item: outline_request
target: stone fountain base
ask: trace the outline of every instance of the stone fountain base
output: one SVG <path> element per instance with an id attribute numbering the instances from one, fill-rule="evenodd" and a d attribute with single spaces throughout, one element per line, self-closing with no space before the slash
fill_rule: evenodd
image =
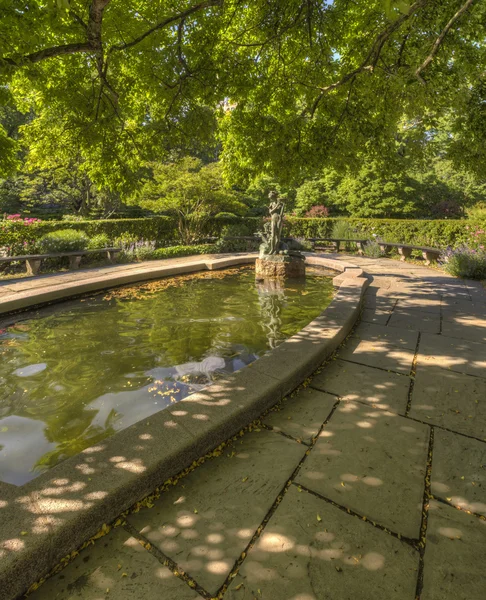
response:
<path id="1" fill-rule="evenodd" d="M 255 265 L 255 273 L 257 279 L 274 279 L 297 278 L 305 277 L 305 257 L 299 256 L 276 254 L 278 255 L 268 255 L 263 258 L 257 258 Z"/>

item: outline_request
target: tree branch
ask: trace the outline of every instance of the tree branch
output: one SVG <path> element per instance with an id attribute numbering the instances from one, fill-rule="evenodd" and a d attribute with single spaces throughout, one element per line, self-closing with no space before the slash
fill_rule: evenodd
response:
<path id="1" fill-rule="evenodd" d="M 340 80 L 322 88 L 320 93 L 317 97 L 310 109 L 306 109 L 303 114 L 309 112 L 312 119 L 323 97 L 328 93 L 352 80 L 359 74 L 365 71 L 373 72 L 385 44 L 392 35 L 400 28 L 402 24 L 413 16 L 417 11 L 425 6 L 431 0 L 417 0 L 410 8 L 407 13 L 402 14 L 400 17 L 388 25 L 376 38 L 370 50 L 360 66 L 343 76 Z"/>
<path id="2" fill-rule="evenodd" d="M 5 57 L 0 59 L 0 62 L 4 62 L 10 65 L 19 67 L 28 64 L 33 64 L 52 57 L 81 53 L 87 53 L 92 52 L 92 48 L 88 42 L 81 42 L 77 43 L 72 43 L 54 47 L 48 48 L 20 57 L 17 59 Z"/>
<path id="3" fill-rule="evenodd" d="M 472 4 L 476 0 L 467 0 L 463 6 L 459 9 L 449 21 L 435 41 L 429 54 L 420 66 L 415 70 L 415 75 L 420 82 L 425 86 L 426 82 L 421 76 L 421 72 L 432 62 L 447 34 L 449 32 L 453 25 Z"/>
<path id="4" fill-rule="evenodd" d="M 139 43 L 156 31 L 178 21 L 183 20 L 194 13 L 206 8 L 214 6 L 221 6 L 224 0 L 206 0 L 176 15 L 167 18 L 157 24 L 130 42 L 115 45 L 110 47 L 109 52 L 124 50 L 132 47 Z"/>

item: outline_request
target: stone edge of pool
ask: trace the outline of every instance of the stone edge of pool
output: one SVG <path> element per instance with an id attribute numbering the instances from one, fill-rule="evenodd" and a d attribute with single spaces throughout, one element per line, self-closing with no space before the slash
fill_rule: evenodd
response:
<path id="1" fill-rule="evenodd" d="M 368 280 L 361 269 L 343 261 L 307 254 L 307 264 L 327 267 L 341 272 L 332 280 L 338 290 L 330 305 L 312 322 L 272 351 L 234 374 L 137 423 L 70 458 L 23 486 L 18 487 L 0 482 L 0 600 L 13 600 L 25 592 L 31 584 L 44 576 L 67 555 L 81 545 L 133 504 L 152 492 L 155 488 L 234 435 L 303 382 L 338 346 L 350 332 L 359 315 L 362 299 Z M 8 297 L 0 303 L 0 314 L 107 288 L 161 277 L 226 267 L 253 262 L 257 254 L 246 254 L 231 257 L 190 260 L 177 265 L 148 264 L 136 272 L 101 275 L 99 271 L 89 280 L 44 287 L 15 299 Z"/>

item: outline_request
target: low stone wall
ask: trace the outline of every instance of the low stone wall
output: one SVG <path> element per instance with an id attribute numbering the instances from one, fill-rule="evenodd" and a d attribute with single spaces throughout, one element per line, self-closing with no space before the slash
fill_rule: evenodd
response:
<path id="1" fill-rule="evenodd" d="M 344 262 L 308 255 L 307 264 L 327 267 L 342 272 L 334 282 L 339 288 L 334 299 L 322 314 L 271 352 L 234 374 L 141 421 L 69 459 L 21 487 L 0 483 L 0 600 L 11 600 L 19 596 L 65 557 L 133 504 L 235 434 L 299 385 L 331 354 L 350 332 L 359 314 L 362 297 L 368 282 L 361 270 Z M 42 289 L 37 296 L 32 292 L 17 301 L 0 299 L 0 313 L 5 306 L 16 309 L 116 285 L 205 269 L 221 268 L 255 261 L 256 254 L 229 257 L 188 260 L 177 266 L 152 265 L 144 272 L 102 276 L 98 270 L 96 277 L 79 285 L 71 281 L 53 290 Z"/>

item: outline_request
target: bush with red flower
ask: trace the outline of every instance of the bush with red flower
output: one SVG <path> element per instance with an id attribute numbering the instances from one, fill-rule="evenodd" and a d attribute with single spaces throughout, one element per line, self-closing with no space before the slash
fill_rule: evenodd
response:
<path id="1" fill-rule="evenodd" d="M 13 214 L 9 215 L 4 215 L 4 219 L 0 221 L 0 245 L 7 256 L 16 256 L 35 253 L 37 251 L 38 239 L 38 234 L 36 230 L 36 224 L 41 223 L 41 219 L 29 217 L 23 217 L 19 214 Z M 8 239 L 7 245 L 2 243 L 2 238 Z"/>
<path id="2" fill-rule="evenodd" d="M 316 205 L 306 212 L 305 215 L 306 218 L 327 218 L 329 215 L 329 210 L 326 206 L 322 205 Z"/>

